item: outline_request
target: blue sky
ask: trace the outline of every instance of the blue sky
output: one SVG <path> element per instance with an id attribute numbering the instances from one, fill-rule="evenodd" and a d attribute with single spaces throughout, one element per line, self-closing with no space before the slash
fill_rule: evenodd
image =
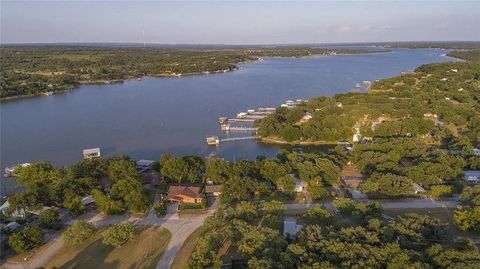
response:
<path id="1" fill-rule="evenodd" d="M 1 1 L 1 43 L 59 42 L 110 42 L 185 43 L 233 44 L 318 43 L 347 42 L 440 40 L 480 40 L 480 1 L 448 1 L 444 2 L 428 1 L 286 1 L 279 2 L 265 1 L 211 1 L 207 2 L 161 1 Z"/>

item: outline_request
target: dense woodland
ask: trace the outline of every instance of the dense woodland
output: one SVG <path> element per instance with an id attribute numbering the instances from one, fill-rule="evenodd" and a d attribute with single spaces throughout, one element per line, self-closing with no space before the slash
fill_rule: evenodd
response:
<path id="1" fill-rule="evenodd" d="M 80 83 L 102 83 L 119 82 L 126 79 L 139 78 L 146 76 L 171 76 L 197 74 L 207 72 L 220 72 L 231 71 L 237 68 L 236 63 L 256 60 L 260 57 L 300 57 L 335 53 L 339 54 L 366 53 L 368 51 L 349 49 L 328 49 L 297 47 L 259 48 L 237 48 L 187 49 L 143 48 L 80 47 L 68 46 L 6 46 L 0 48 L 0 59 L 2 63 L 0 73 L 0 98 L 44 94 L 48 92 L 59 92 L 72 89 Z"/>
<path id="2" fill-rule="evenodd" d="M 196 242 L 196 247 L 189 261 L 188 268 L 196 269 L 207 268 L 220 268 L 222 262 L 217 252 L 226 247 L 237 249 L 238 257 L 245 267 L 258 269 L 273 268 L 317 268 L 321 269 L 340 268 L 448 268 L 453 269 L 480 268 L 480 253 L 468 240 L 455 240 L 448 231 L 445 224 L 427 216 L 411 213 L 394 220 L 387 221 L 381 218 L 382 208 L 373 203 L 367 205 L 357 203 L 349 199 L 343 198 L 334 201 L 334 205 L 340 209 L 341 216 L 335 216 L 322 206 L 310 208 L 301 219 L 303 226 L 297 236 L 297 240 L 286 238 L 280 233 L 285 206 L 276 202 L 268 202 L 257 204 L 242 202 L 233 207 L 227 206 L 222 208 L 205 223 L 207 230 Z"/>
<path id="3" fill-rule="evenodd" d="M 428 190 L 440 184 L 450 184 L 461 177 L 464 169 L 480 169 L 480 162 L 473 149 L 480 145 L 480 65 L 479 50 L 472 51 L 452 52 L 452 56 L 461 57 L 469 61 L 432 64 L 421 66 L 413 73 L 375 82 L 367 93 L 355 93 L 341 94 L 331 97 L 322 97 L 314 98 L 294 109 L 280 108 L 272 115 L 256 123 L 259 127 L 259 135 L 276 141 L 303 142 L 327 142 L 334 143 L 341 140 L 351 141 L 358 128 L 360 142 L 353 147 L 352 160 L 368 178 L 362 187 L 365 192 L 391 197 L 412 195 L 413 191 L 410 186 L 414 182 Z M 313 119 L 303 123 L 298 122 L 307 112 L 313 114 Z M 401 164 L 401 160 L 409 162 L 407 166 Z"/>

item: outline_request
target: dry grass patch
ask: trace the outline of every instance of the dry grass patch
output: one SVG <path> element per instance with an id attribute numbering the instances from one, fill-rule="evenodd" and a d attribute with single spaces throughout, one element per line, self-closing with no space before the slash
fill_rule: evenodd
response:
<path id="1" fill-rule="evenodd" d="M 155 268 L 171 238 L 171 234 L 166 229 L 157 227 L 152 227 L 143 230 L 137 240 L 129 242 L 120 247 L 116 248 L 104 245 L 102 241 L 101 231 L 97 232 L 95 237 L 81 245 L 75 246 L 65 245 L 44 268 L 50 268 L 54 267 L 61 268 L 123 268 Z"/>
<path id="2" fill-rule="evenodd" d="M 206 225 L 202 225 L 186 239 L 183 245 L 177 254 L 171 266 L 171 269 L 181 269 L 186 268 L 189 259 L 196 245 L 197 238 L 201 236 L 207 229 Z"/>

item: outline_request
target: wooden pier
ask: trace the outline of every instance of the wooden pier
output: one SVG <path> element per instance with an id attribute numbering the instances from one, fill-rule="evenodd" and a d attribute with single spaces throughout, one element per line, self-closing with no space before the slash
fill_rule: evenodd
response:
<path id="1" fill-rule="evenodd" d="M 252 140 L 256 139 L 256 136 L 245 136 L 243 137 L 236 137 L 226 138 L 220 139 L 220 142 L 228 142 L 233 141 L 248 140 Z"/>

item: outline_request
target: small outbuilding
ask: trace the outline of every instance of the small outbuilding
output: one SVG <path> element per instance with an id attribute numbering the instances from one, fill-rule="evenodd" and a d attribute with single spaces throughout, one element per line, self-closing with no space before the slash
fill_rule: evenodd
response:
<path id="1" fill-rule="evenodd" d="M 92 204 L 93 202 L 94 204 L 94 199 L 92 195 L 88 195 L 90 196 L 87 196 L 83 198 L 82 197 L 81 204 L 85 206 Z"/>

